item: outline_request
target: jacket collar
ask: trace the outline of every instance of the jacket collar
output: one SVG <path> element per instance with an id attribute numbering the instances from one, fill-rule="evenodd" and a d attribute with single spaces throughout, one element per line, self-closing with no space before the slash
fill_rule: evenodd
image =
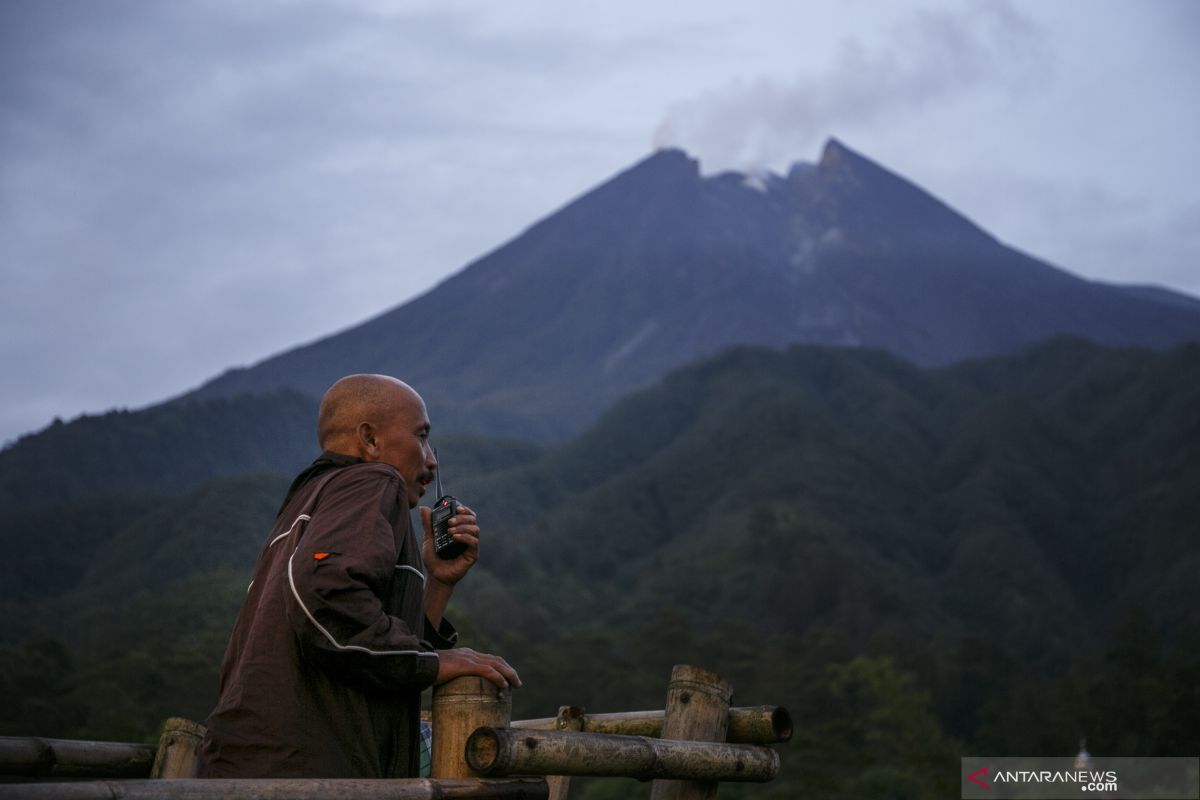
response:
<path id="1" fill-rule="evenodd" d="M 361 463 L 365 463 L 364 459 L 330 451 L 324 451 L 316 460 L 295 477 L 288 490 L 277 514 L 281 514 L 295 494 L 312 480 L 332 470 Z"/>

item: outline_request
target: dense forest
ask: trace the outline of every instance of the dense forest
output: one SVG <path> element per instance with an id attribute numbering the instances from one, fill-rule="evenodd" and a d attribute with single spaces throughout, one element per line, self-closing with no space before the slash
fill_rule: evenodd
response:
<path id="1" fill-rule="evenodd" d="M 735 684 L 735 705 L 786 705 L 797 724 L 780 779 L 766 786 L 723 786 L 721 797 L 954 797 L 962 755 L 1071 755 L 1085 735 L 1090 752 L 1119 756 L 1200 753 L 1200 548 L 1196 539 L 1200 478 L 1200 347 L 1189 345 L 1159 353 L 1058 340 L 1009 356 L 926 370 L 880 352 L 812 347 L 735 349 L 676 373 L 618 404 L 584 435 L 553 448 L 469 436 L 438 441 L 449 487 L 479 512 L 486 536 L 483 560 L 457 594 L 451 611 L 469 646 L 502 653 L 526 682 L 513 698 L 516 718 L 550 716 L 564 703 L 599 712 L 661 707 L 672 664 L 689 662 L 717 672 Z M 252 564 L 290 475 L 270 469 L 188 483 L 191 458 L 219 463 L 225 439 L 192 429 L 188 440 L 213 443 L 209 452 L 163 450 L 160 487 L 157 495 L 81 492 L 70 503 L 9 503 L 0 517 L 0 540 L 11 555 L 0 568 L 7 626 L 0 639 L 0 733 L 129 740 L 151 740 L 167 715 L 204 719 L 214 700 L 217 665 Z M 646 792 L 641 784 L 581 781 L 576 794 L 594 800 Z M 120 460 L 112 464 L 111 486 L 122 487 Z"/>

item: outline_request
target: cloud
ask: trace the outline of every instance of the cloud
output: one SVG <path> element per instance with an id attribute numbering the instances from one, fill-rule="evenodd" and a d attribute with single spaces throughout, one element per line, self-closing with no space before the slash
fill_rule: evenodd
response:
<path id="1" fill-rule="evenodd" d="M 561 75 L 579 62 L 599 70 L 613 48 L 586 48 L 587 29 L 554 38 L 491 30 L 466 6 L 286 0 L 149 3 L 139 0 L 27 2 L 0 2 L 0 299 L 0 363 L 23 397 L 0 413 L 0 439 L 82 410 L 145 404 L 177 393 L 235 364 L 247 363 L 359 321 L 418 293 L 547 209 L 546 186 L 579 186 L 580 154 L 592 132 L 575 135 L 579 117 L 530 121 L 529 108 L 546 108 L 546 75 Z M 514 175 L 497 167 L 528 159 L 536 151 L 540 168 Z M 509 197 L 501 210 L 487 197 Z"/>
<path id="2" fill-rule="evenodd" d="M 654 134 L 654 147 L 680 146 L 701 159 L 707 172 L 729 168 L 754 172 L 787 159 L 797 152 L 814 150 L 821 139 L 833 131 L 913 116 L 931 104 L 951 101 L 979 89 L 993 87 L 1019 88 L 1047 69 L 1048 59 L 1042 36 L 1035 26 L 1006 2 L 996 1 L 970 5 L 957 11 L 919 9 L 891 29 L 885 41 L 871 46 L 858 38 L 844 39 L 834 63 L 821 75 L 802 74 L 789 83 L 766 78 L 749 81 L 740 80 L 673 106 Z"/>

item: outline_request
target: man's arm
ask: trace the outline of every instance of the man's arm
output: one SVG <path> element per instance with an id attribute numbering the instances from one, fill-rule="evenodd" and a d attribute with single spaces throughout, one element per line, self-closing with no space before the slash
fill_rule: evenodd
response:
<path id="1" fill-rule="evenodd" d="M 467 547 L 454 559 L 441 559 L 435 554 L 430 509 L 423 507 L 419 510 L 424 533 L 423 556 L 427 574 L 424 597 L 425 613 L 429 622 L 436 628 L 441 624 L 444 613 L 455 586 L 478 560 L 480 531 L 476 515 L 470 508 L 460 504 L 449 522 L 449 531 L 453 538 Z M 518 687 L 522 684 L 516 672 L 502 657 L 477 652 L 468 648 L 438 650 L 439 666 L 435 683 L 439 684 L 461 675 L 477 675 L 503 688 Z"/>
<path id="2" fill-rule="evenodd" d="M 393 471 L 364 467 L 348 468 L 329 483 L 287 564 L 284 585 L 288 618 L 305 655 L 342 679 L 372 689 L 422 688 L 433 683 L 439 671 L 438 656 L 403 619 L 387 614 L 380 599 L 392 582 L 397 557 L 392 523 L 408 513 L 397 501 L 397 477 Z"/>

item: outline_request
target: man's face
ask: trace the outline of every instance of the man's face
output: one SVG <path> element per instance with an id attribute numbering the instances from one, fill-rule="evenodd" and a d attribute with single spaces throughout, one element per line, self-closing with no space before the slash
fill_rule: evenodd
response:
<path id="1" fill-rule="evenodd" d="M 379 460 L 396 468 L 405 481 L 409 508 L 415 507 L 424 493 L 427 485 L 432 482 L 437 463 L 429 443 L 430 422 L 423 402 L 417 395 L 403 402 L 388 424 L 379 431 L 377 439 L 379 447 Z"/>

